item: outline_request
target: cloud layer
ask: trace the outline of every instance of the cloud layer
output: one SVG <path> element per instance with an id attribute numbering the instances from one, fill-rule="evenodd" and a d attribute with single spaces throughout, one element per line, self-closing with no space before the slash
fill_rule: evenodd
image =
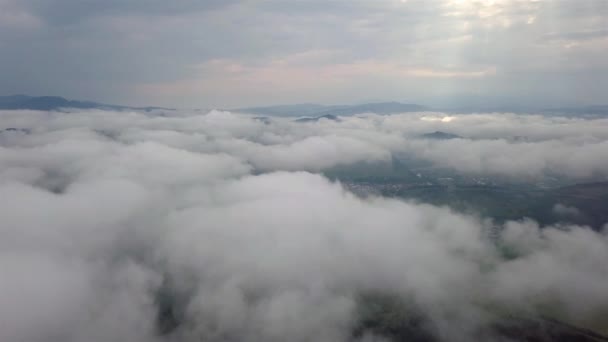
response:
<path id="1" fill-rule="evenodd" d="M 204 115 L 192 115 L 187 112 L 177 112 L 171 116 L 150 114 L 93 111 L 77 113 L 5 112 L 2 117 L 3 127 L 18 129 L 3 132 L 0 137 L 2 172 L 14 174 L 20 177 L 35 176 L 42 168 L 47 176 L 97 177 L 101 171 L 117 175 L 133 171 L 129 164 L 145 179 L 145 169 L 154 168 L 168 176 L 173 172 L 189 174 L 193 178 L 225 172 L 219 165 L 231 170 L 230 175 L 239 175 L 250 169 L 259 172 L 279 170 L 319 172 L 337 166 L 361 162 L 380 163 L 390 161 L 392 157 L 421 160 L 465 174 L 508 177 L 517 180 L 537 180 L 548 175 L 579 181 L 605 179 L 608 174 L 608 120 L 603 118 L 574 118 L 492 113 L 484 114 L 458 115 L 439 113 L 408 113 L 399 115 L 381 116 L 372 114 L 306 123 L 295 122 L 291 119 L 273 118 L 258 120 L 248 116 L 214 110 Z M 427 137 L 433 131 L 453 134 L 457 139 L 440 140 Z M 107 166 L 89 169 L 89 162 Z M 124 169 L 111 169 L 108 165 L 121 165 Z M 177 167 L 164 170 L 172 161 Z M 30 168 L 28 172 L 16 172 L 23 168 Z"/>
<path id="2" fill-rule="evenodd" d="M 488 114 L 449 117 L 440 113 L 358 117 L 302 124 L 276 118 L 269 125 L 248 116 L 216 111 L 201 115 L 182 113 L 169 117 L 152 114 L 93 111 L 65 113 L 10 111 L 0 113 L 0 242 L 0 340 L 57 341 L 192 341 L 196 340 L 343 341 L 378 338 L 371 331 L 361 337 L 352 335 L 358 323 L 361 294 L 380 293 L 400 297 L 414 314 L 424 315 L 429 333 L 443 340 L 469 340 L 503 315 L 546 315 L 578 325 L 597 328 L 608 309 L 608 236 L 582 227 L 540 227 L 532 221 L 508 222 L 495 239 L 489 236 L 494 224 L 442 208 L 375 197 L 361 199 L 315 172 L 341 164 L 388 161 L 393 154 L 408 154 L 463 172 L 497 174 L 512 177 L 542 177 L 547 171 L 578 179 L 607 174 L 605 159 L 608 121 Z M 438 129 L 468 138 L 433 142 L 419 136 Z M 163 330 L 169 316 L 180 324 Z"/>
<path id="3" fill-rule="evenodd" d="M 0 46 L 4 52 L 0 57 L 0 93 L 50 94 L 113 103 L 158 105 L 215 106 L 225 108 L 255 105 L 305 102 L 346 103 L 375 99 L 415 101 L 430 105 L 450 99 L 461 102 L 460 96 L 495 97 L 500 104 L 528 104 L 546 106 L 568 103 L 594 104 L 604 101 L 607 66 L 604 56 L 608 43 L 605 25 L 608 7 L 603 0 L 560 2 L 545 0 L 425 0 L 325 1 L 229 0 L 181 1 L 177 4 L 160 1 L 95 1 L 55 0 L 52 4 L 39 0 L 0 0 Z"/>

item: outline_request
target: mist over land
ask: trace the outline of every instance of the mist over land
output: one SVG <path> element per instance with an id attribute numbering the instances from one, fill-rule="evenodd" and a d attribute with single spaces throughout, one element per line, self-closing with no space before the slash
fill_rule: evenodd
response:
<path id="1" fill-rule="evenodd" d="M 4 110 L 0 112 L 0 201 L 1 233 L 0 340 L 7 341 L 224 341 L 228 340 L 303 341 L 364 341 L 391 340 L 452 341 L 521 339 L 544 331 L 545 340 L 600 338 L 596 333 L 607 333 L 608 240 L 601 220 L 607 200 L 608 154 L 608 119 L 504 113 L 455 114 L 436 112 L 416 112 L 388 115 L 369 113 L 301 122 L 294 118 L 219 111 L 202 112 L 155 110 L 148 111 L 67 109 L 62 111 Z M 542 195 L 546 209 L 525 207 L 536 202 Z"/>

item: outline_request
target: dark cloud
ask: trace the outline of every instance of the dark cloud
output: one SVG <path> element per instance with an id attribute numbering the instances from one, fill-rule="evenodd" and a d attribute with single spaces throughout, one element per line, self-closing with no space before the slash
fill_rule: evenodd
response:
<path id="1" fill-rule="evenodd" d="M 75 0 L 61 0 L 52 2 L 41 0 L 26 0 L 18 2 L 20 8 L 27 10 L 47 23 L 51 25 L 61 26 L 81 23 L 90 20 L 94 17 L 105 16 L 173 16 L 219 9 L 226 7 L 238 2 L 238 0 L 168 1 L 155 0 L 142 2 L 138 0 L 110 0 L 106 1 L 88 0 L 79 1 Z"/>

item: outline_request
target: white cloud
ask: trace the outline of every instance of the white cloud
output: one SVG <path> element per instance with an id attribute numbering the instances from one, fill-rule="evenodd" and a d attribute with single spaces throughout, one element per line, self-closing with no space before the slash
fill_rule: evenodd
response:
<path id="1" fill-rule="evenodd" d="M 452 115 L 453 120 L 422 120 L 428 113 L 384 117 L 372 115 L 302 124 L 277 117 L 268 125 L 246 116 L 221 112 L 163 117 L 137 113 L 91 112 L 53 113 L 1 112 L 0 127 L 30 128 L 31 134 L 0 133 L 0 279 L 1 340 L 60 341 L 146 341 L 191 340 L 350 341 L 360 293 L 388 293 L 409 300 L 430 320 L 433 333 L 444 339 L 464 338 L 505 309 L 517 313 L 544 312 L 547 303 L 563 304 L 552 314 L 563 320 L 589 326 L 608 310 L 608 299 L 604 290 L 608 284 L 608 240 L 605 234 L 578 227 L 540 228 L 533 222 L 508 222 L 497 246 L 486 238 L 487 222 L 442 208 L 374 197 L 361 199 L 321 176 L 306 172 L 359 161 L 384 161 L 394 152 L 406 152 L 461 171 L 497 173 L 517 177 L 551 171 L 582 178 L 595 171 L 605 175 L 607 166 L 590 158 L 602 155 L 608 135 L 605 120 L 579 120 L 512 115 Z M 160 289 L 168 290 L 182 325 L 170 336 L 160 336 L 156 327 Z M 477 139 L 426 142 L 418 135 L 440 129 Z M 577 167 L 560 160 L 577 153 Z M 513 141 L 513 136 L 526 137 L 526 142 Z M 267 173 L 253 175 L 250 168 Z"/>

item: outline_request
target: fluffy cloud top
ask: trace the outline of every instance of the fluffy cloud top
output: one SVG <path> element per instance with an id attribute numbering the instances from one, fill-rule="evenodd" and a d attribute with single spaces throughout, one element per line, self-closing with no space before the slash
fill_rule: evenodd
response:
<path id="1" fill-rule="evenodd" d="M 8 112 L 2 113 L 2 126 L 19 130 L 4 131 L 0 136 L 0 158 L 3 162 L 0 172 L 12 174 L 16 177 L 36 177 L 40 180 L 55 177 L 95 177 L 97 173 L 112 173 L 117 176 L 126 172 L 134 172 L 143 177 L 157 177 L 156 172 L 170 180 L 171 173 L 185 173 L 194 179 L 247 173 L 249 168 L 258 171 L 323 171 L 339 165 L 347 165 L 359 162 L 382 163 L 394 157 L 422 160 L 463 173 L 481 175 L 504 176 L 516 179 L 536 179 L 549 174 L 576 180 L 605 179 L 608 174 L 608 119 L 571 118 L 534 115 L 498 114 L 449 115 L 441 113 L 410 113 L 390 116 L 366 115 L 306 123 L 295 122 L 291 119 L 272 118 L 268 124 L 245 115 L 216 111 L 203 115 L 191 115 L 185 112 L 169 117 L 136 113 L 119 113 L 99 111 L 66 113 Z M 452 134 L 457 138 L 448 140 L 430 139 L 424 135 L 437 131 Z M 154 168 L 156 173 L 149 175 L 142 171 Z M 100 164 L 91 168 L 91 163 Z"/>
<path id="2" fill-rule="evenodd" d="M 605 176 L 608 169 L 605 159 L 608 121 L 490 114 L 453 117 L 449 120 L 428 120 L 428 114 L 359 117 L 303 124 L 277 118 L 268 125 L 248 117 L 225 112 L 167 117 L 130 113 L 99 112 L 54 113 L 50 112 L 1 112 L 0 126 L 23 129 L 0 132 L 0 305 L 1 341 L 195 341 L 255 340 L 278 341 L 354 341 L 362 294 L 382 293 L 401 298 L 414 313 L 425 317 L 428 332 L 442 340 L 469 340 L 502 315 L 545 315 L 596 329 L 608 308 L 608 236 L 582 227 L 540 228 L 532 221 L 506 223 L 497 239 L 488 237 L 493 224 L 442 208 L 374 197 L 362 199 L 314 172 L 336 165 L 364 161 L 384 162 L 394 153 L 405 153 L 465 172 L 496 173 L 516 177 L 542 174 L 548 170 L 571 177 Z M 468 138 L 451 141 L 428 141 L 419 135 L 441 129 Z M 180 323 L 170 329 L 162 328 L 169 316 Z M 576 153 L 575 162 L 565 160 Z"/>

